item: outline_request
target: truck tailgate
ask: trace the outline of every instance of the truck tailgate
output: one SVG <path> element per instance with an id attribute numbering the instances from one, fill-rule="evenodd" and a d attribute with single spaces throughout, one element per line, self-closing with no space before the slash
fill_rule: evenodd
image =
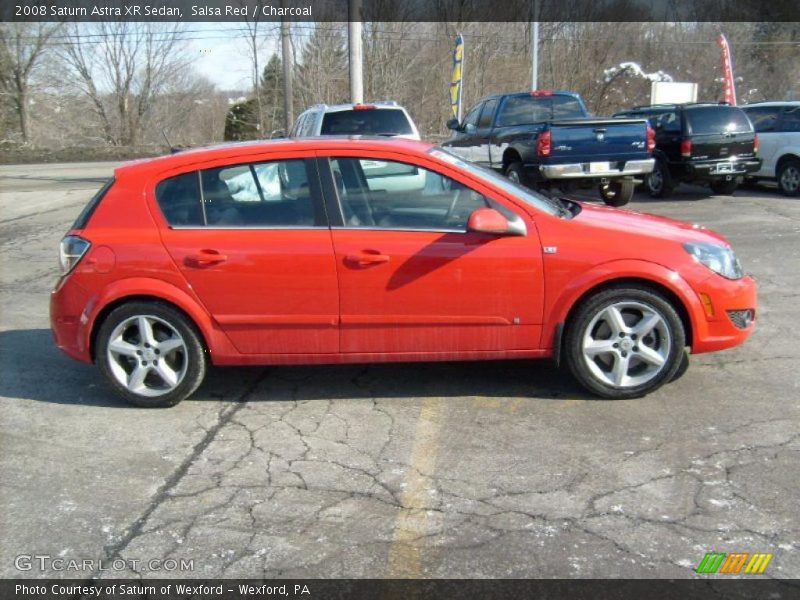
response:
<path id="1" fill-rule="evenodd" d="M 550 122 L 551 140 L 551 163 L 572 162 L 578 163 L 604 161 L 610 162 L 649 158 L 649 153 L 646 149 L 647 133 L 647 122 L 642 119 L 570 119 Z"/>

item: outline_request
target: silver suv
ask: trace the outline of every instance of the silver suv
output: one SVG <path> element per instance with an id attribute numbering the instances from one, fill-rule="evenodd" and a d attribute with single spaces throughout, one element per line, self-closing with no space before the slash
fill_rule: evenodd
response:
<path id="1" fill-rule="evenodd" d="M 290 133 L 290 137 L 309 137 L 331 135 L 373 135 L 420 140 L 420 136 L 416 126 L 406 110 L 393 101 L 362 104 L 316 105 L 309 108 L 299 115 Z"/>

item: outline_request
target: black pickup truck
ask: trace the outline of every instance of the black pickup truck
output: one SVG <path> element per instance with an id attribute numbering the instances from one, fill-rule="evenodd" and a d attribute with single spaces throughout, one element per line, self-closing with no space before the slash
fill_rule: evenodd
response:
<path id="1" fill-rule="evenodd" d="M 668 196 L 680 182 L 703 184 L 708 184 L 715 194 L 730 195 L 737 189 L 738 178 L 760 170 L 761 161 L 757 156 L 757 137 L 752 125 L 742 108 L 726 104 L 694 103 L 689 104 L 663 104 L 638 107 L 613 115 L 624 119 L 635 118 L 647 118 L 656 131 L 655 167 L 652 173 L 645 178 L 645 186 L 652 197 L 661 198 Z"/>
<path id="2" fill-rule="evenodd" d="M 452 118 L 446 125 L 455 132 L 443 145 L 453 152 L 472 162 L 500 171 L 513 180 L 538 189 L 554 187 L 568 189 L 572 183 L 584 187 L 596 186 L 607 205 L 618 206 L 627 204 L 633 194 L 636 176 L 642 177 L 652 171 L 654 164 L 651 152 L 655 142 L 654 133 L 644 118 L 617 119 L 607 118 L 591 118 L 580 95 L 569 92 L 535 91 L 489 96 L 472 108 L 461 123 Z"/>

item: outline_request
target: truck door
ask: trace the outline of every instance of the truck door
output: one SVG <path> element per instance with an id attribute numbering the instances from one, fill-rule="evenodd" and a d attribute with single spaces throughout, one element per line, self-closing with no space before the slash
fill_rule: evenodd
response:
<path id="1" fill-rule="evenodd" d="M 502 157 L 491 157 L 491 147 L 494 116 L 498 102 L 498 99 L 489 99 L 484 104 L 478 120 L 477 127 L 474 137 L 474 145 L 472 149 L 472 161 L 482 166 L 488 167 L 492 166 L 492 161 L 497 162 L 502 162 Z"/>

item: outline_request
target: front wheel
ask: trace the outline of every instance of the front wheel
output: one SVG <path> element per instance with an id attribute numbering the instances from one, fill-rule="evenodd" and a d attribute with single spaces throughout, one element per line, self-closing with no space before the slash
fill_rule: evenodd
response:
<path id="1" fill-rule="evenodd" d="M 133 405 L 145 407 L 168 407 L 173 406 L 193 393 L 204 379 L 207 364 L 206 355 L 200 336 L 194 326 L 181 312 L 169 305 L 156 302 L 130 302 L 113 310 L 101 325 L 97 335 L 96 353 L 98 366 L 117 393 Z"/>
<path id="2" fill-rule="evenodd" d="M 738 187 L 737 181 L 734 179 L 728 180 L 718 179 L 711 181 L 710 186 L 713 193 L 717 195 L 732 195 Z"/>
<path id="3" fill-rule="evenodd" d="M 566 361 L 572 373 L 585 388 L 603 398 L 620 399 L 640 397 L 655 390 L 672 379 L 681 365 L 685 344 L 685 332 L 679 316 L 671 304 L 660 294 L 645 287 L 626 286 L 608 289 L 591 296 L 579 305 L 567 326 L 564 349 Z"/>
<path id="4" fill-rule="evenodd" d="M 610 206 L 617 207 L 623 206 L 629 203 L 634 194 L 635 184 L 633 180 L 626 179 L 624 180 L 615 180 L 599 186 L 599 192 L 601 197 L 606 204 Z"/>

